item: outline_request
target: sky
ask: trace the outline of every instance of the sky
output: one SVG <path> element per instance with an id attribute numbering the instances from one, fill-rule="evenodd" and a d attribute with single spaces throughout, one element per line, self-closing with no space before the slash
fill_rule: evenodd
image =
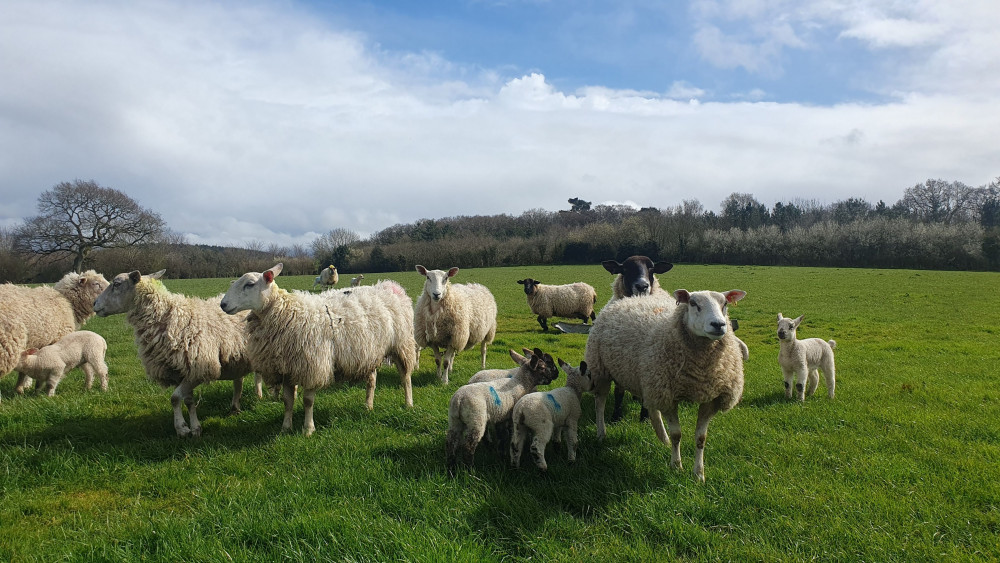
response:
<path id="1" fill-rule="evenodd" d="M 933 177 L 981 187 L 1000 175 L 1000 4 L 994 0 L 614 0 L 491 0 L 347 2 L 293 0 L 129 1 L 0 0 L 0 226 L 12 226 L 37 213 L 38 195 L 63 181 L 88 180 L 125 192 L 193 244 L 241 245 L 252 243 L 305 246 L 333 228 L 349 228 L 364 237 L 396 224 L 436 218 L 569 209 L 568 199 L 669 208 L 693 199 L 715 212 L 730 193 L 749 193 L 765 204 L 804 200 L 827 204 L 853 197 L 893 204 L 907 188 Z"/>

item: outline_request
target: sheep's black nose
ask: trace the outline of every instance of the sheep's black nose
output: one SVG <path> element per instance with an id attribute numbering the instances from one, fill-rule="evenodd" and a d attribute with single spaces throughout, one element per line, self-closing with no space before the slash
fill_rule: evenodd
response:
<path id="1" fill-rule="evenodd" d="M 718 331 L 722 331 L 726 326 L 726 322 L 714 321 L 710 323 L 711 326 Z"/>
<path id="2" fill-rule="evenodd" d="M 635 290 L 636 288 L 637 293 L 645 293 L 649 288 L 649 284 L 644 280 L 639 280 L 634 284 Z"/>

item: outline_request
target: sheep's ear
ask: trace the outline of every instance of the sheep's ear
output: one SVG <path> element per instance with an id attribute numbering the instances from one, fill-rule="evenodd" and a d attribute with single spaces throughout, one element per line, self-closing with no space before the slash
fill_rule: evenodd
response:
<path id="1" fill-rule="evenodd" d="M 510 356 L 517 364 L 522 365 L 527 361 L 527 359 L 512 349 L 509 352 Z"/>
<path id="2" fill-rule="evenodd" d="M 586 375 L 589 379 L 590 375 L 587 371 L 587 364 L 585 361 L 581 361 L 579 368 L 581 375 Z"/>
<path id="3" fill-rule="evenodd" d="M 427 274 L 427 269 L 423 266 L 419 264 L 415 266 L 416 271 L 422 275 L 422 276 L 426 276 Z"/>
<path id="4" fill-rule="evenodd" d="M 652 271 L 657 274 L 661 274 L 666 272 L 672 269 L 673 264 L 668 262 L 656 262 L 653 266 Z"/>
<path id="5" fill-rule="evenodd" d="M 536 356 L 532 356 L 528 362 L 528 364 L 532 370 L 538 369 L 537 368 L 537 366 L 540 360 L 540 358 Z"/>
<path id="6" fill-rule="evenodd" d="M 545 354 L 543 352 L 541 349 L 536 347 L 532 350 L 532 354 L 540 358 L 543 358 Z"/>
<path id="7" fill-rule="evenodd" d="M 690 293 L 685 289 L 679 289 L 674 292 L 675 299 L 678 304 L 684 303 L 688 303 L 690 299 Z"/>
<path id="8" fill-rule="evenodd" d="M 804 318 L 804 315 L 800 315 L 800 316 L 796 318 L 793 322 L 793 326 L 797 328 Z"/>
<path id="9" fill-rule="evenodd" d="M 150 279 L 159 279 L 164 275 L 166 270 L 162 269 L 159 271 L 149 275 Z"/>
<path id="10" fill-rule="evenodd" d="M 618 274 L 622 273 L 622 264 L 614 260 L 607 260 L 602 262 L 602 266 L 611 274 Z"/>
<path id="11" fill-rule="evenodd" d="M 781 312 L 780 311 L 777 315 L 777 321 L 779 321 L 779 322 L 784 319 L 784 318 Z"/>
<path id="12" fill-rule="evenodd" d="M 273 274 L 274 277 L 277 277 L 281 272 L 283 268 L 283 263 L 280 262 L 276 264 L 276 265 L 269 269 Z"/>
<path id="13" fill-rule="evenodd" d="M 454 276 L 458 273 L 459 269 L 458 267 L 453 267 L 448 270 L 447 275 L 449 278 Z"/>
<path id="14" fill-rule="evenodd" d="M 33 355 L 37 354 L 38 350 L 37 348 L 29 348 L 28 350 L 24 351 L 23 355 Z"/>
<path id="15" fill-rule="evenodd" d="M 746 292 L 742 290 L 730 290 L 724 294 L 727 302 L 730 304 L 735 304 L 746 296 Z"/>
<path id="16" fill-rule="evenodd" d="M 141 279 L 141 274 L 138 270 L 134 270 L 128 274 L 128 276 L 130 280 L 133 284 L 138 283 Z"/>
<path id="17" fill-rule="evenodd" d="M 517 280 L 516 284 L 517 283 L 523 285 L 524 285 L 526 280 Z"/>

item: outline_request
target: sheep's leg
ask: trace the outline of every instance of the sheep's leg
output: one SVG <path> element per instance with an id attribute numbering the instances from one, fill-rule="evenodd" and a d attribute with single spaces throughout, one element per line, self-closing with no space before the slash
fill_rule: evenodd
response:
<path id="1" fill-rule="evenodd" d="M 433 344 L 432 349 L 437 369 L 437 374 L 439 381 L 443 381 L 446 385 L 447 382 L 446 379 L 447 375 L 442 373 L 443 364 L 441 352 L 438 346 L 434 345 Z"/>
<path id="2" fill-rule="evenodd" d="M 828 391 L 828 398 L 833 399 L 835 395 L 836 380 L 835 377 L 835 365 L 833 360 L 831 357 L 823 369 L 823 370 Z"/>
<path id="3" fill-rule="evenodd" d="M 263 380 L 261 375 L 255 372 L 254 387 L 255 393 L 258 399 L 263 399 Z"/>
<path id="4" fill-rule="evenodd" d="M 696 444 L 694 473 L 697 480 L 701 482 L 705 482 L 704 467 L 704 450 L 707 439 L 707 430 L 710 421 L 718 411 L 718 407 L 714 400 L 706 403 L 700 403 L 695 436 Z"/>
<path id="5" fill-rule="evenodd" d="M 518 468 L 521 455 L 527 436 L 527 427 L 522 424 L 516 424 L 515 422 L 510 445 L 510 453 L 511 463 L 514 468 Z"/>
<path id="6" fill-rule="evenodd" d="M 396 364 L 397 370 L 401 377 L 402 383 L 404 390 L 404 403 L 406 407 L 413 407 L 413 396 L 412 385 L 411 370 L 405 369 L 404 362 L 397 360 Z"/>
<path id="7" fill-rule="evenodd" d="M 190 384 L 183 380 L 175 389 L 170 398 L 171 403 L 174 413 L 174 424 L 177 435 L 181 438 L 191 436 L 191 430 L 183 416 L 182 405 L 185 399 L 190 393 Z"/>
<path id="8" fill-rule="evenodd" d="M 296 386 L 287 380 L 285 380 L 282 385 L 282 397 L 285 409 L 281 432 L 292 432 L 292 417 L 294 405 Z"/>
<path id="9" fill-rule="evenodd" d="M 465 465 L 471 468 L 473 465 L 475 451 L 485 432 L 485 426 L 481 427 L 466 426 L 464 446 L 464 461 Z"/>
<path id="10" fill-rule="evenodd" d="M 807 366 L 803 364 L 803 365 L 797 367 L 796 372 L 795 395 L 799 401 L 804 401 L 805 397 L 805 386 L 808 375 L 808 370 Z"/>
<path id="11" fill-rule="evenodd" d="M 32 379 L 23 373 L 18 371 L 18 379 L 15 388 L 15 392 L 20 395 L 24 395 L 24 389 L 33 383 Z"/>
<path id="12" fill-rule="evenodd" d="M 373 370 L 368 377 L 366 395 L 366 407 L 369 411 L 373 410 L 374 395 L 376 386 L 377 376 L 377 370 Z"/>
<path id="13" fill-rule="evenodd" d="M 481 344 L 481 369 L 486 369 L 486 358 L 487 354 L 488 344 L 485 339 Z"/>
<path id="14" fill-rule="evenodd" d="M 442 382 L 446 386 L 449 382 L 449 376 L 452 370 L 455 356 L 457 352 L 457 350 L 449 345 L 444 354 L 442 362 L 443 377 Z"/>
<path id="15" fill-rule="evenodd" d="M 603 440 L 606 435 L 606 430 L 604 416 L 604 411 L 608 393 L 610 389 L 610 381 L 597 383 L 594 388 L 593 392 L 595 399 L 595 415 L 596 435 L 598 440 Z"/>
<path id="16" fill-rule="evenodd" d="M 547 471 L 547 465 L 545 457 L 545 450 L 554 430 L 551 425 L 546 425 L 541 428 L 537 428 L 535 434 L 532 440 L 530 449 L 534 457 L 537 467 L 543 471 Z"/>
<path id="17" fill-rule="evenodd" d="M 103 361 L 100 361 L 97 365 L 97 374 L 99 378 L 101 391 L 105 393 L 108 389 L 108 376 L 109 372 L 107 364 Z"/>
<path id="18" fill-rule="evenodd" d="M 188 408 L 189 423 L 192 437 L 200 437 L 202 429 L 197 413 L 197 408 L 200 401 L 195 401 L 193 395 L 193 390 L 197 385 L 191 385 L 185 396 L 185 403 Z"/>
<path id="19" fill-rule="evenodd" d="M 315 426 L 313 416 L 313 412 L 316 390 L 308 390 L 304 389 L 303 394 L 304 416 L 303 429 L 303 433 L 305 436 L 309 436 L 313 434 L 315 430 Z"/>
<path id="20" fill-rule="evenodd" d="M 819 380 L 819 374 L 817 369 L 813 369 L 809 371 L 808 381 L 808 385 L 806 391 L 806 396 L 812 396 L 818 386 Z"/>
<path id="21" fill-rule="evenodd" d="M 231 406 L 230 415 L 241 413 L 241 400 L 243 389 L 243 377 L 240 376 L 233 379 L 233 396 L 231 402 Z"/>
<path id="22" fill-rule="evenodd" d="M 623 416 L 622 410 L 625 390 L 620 385 L 616 383 L 614 393 L 614 407 L 613 412 L 609 420 L 609 423 L 613 424 L 621 420 Z"/>
<path id="23" fill-rule="evenodd" d="M 95 371 L 93 367 L 88 363 L 84 363 L 81 367 L 85 375 L 85 390 L 89 391 L 92 387 L 94 379 Z"/>
<path id="24" fill-rule="evenodd" d="M 455 428 L 449 427 L 446 436 L 446 464 L 449 474 L 453 476 L 457 463 L 457 455 L 461 440 L 462 433 L 461 428 Z"/>
<path id="25" fill-rule="evenodd" d="M 793 370 L 782 367 L 782 371 L 783 375 L 785 392 L 786 398 L 792 398 L 792 387 L 794 380 L 794 372 Z"/>
<path id="26" fill-rule="evenodd" d="M 578 420 L 568 420 L 565 429 L 565 439 L 567 451 L 567 457 L 569 462 L 575 462 L 576 458 L 577 448 L 579 442 L 578 437 Z"/>
<path id="27" fill-rule="evenodd" d="M 545 317 L 544 317 L 540 315 L 536 318 L 541 327 L 543 331 L 548 331 L 547 321 Z"/>
<path id="28" fill-rule="evenodd" d="M 681 427 L 679 421 L 677 404 L 672 404 L 666 411 L 667 419 L 670 433 L 669 438 L 669 442 L 672 447 L 670 465 L 677 470 L 683 469 L 680 450 L 680 445 L 682 437 Z M 662 419 L 660 423 L 662 429 Z"/>

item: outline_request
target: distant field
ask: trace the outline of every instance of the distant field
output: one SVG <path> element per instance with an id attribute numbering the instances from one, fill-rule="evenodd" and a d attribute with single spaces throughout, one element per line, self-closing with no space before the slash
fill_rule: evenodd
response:
<path id="1" fill-rule="evenodd" d="M 250 378 L 245 381 L 244 412 L 228 417 L 231 383 L 217 383 L 201 389 L 202 439 L 175 438 L 167 391 L 146 381 L 124 315 L 90 321 L 86 328 L 103 334 L 109 343 L 110 391 L 84 393 L 82 372 L 68 375 L 55 398 L 13 395 L 14 375 L 0 379 L 0 455 L 3 471 L 0 498 L 0 557 L 14 561 L 81 559 L 193 561 L 256 560 L 618 560 L 711 559 L 734 560 L 995 560 L 1000 554 L 1000 274 L 948 272 L 678 265 L 660 279 L 665 289 L 745 289 L 749 295 L 731 311 L 750 350 L 743 403 L 712 421 L 706 452 L 706 485 L 692 478 L 695 407 L 682 408 L 684 472 L 668 469 L 669 454 L 632 403 L 626 421 L 610 427 L 605 443 L 595 441 L 593 399 L 585 395 L 578 462 L 568 465 L 562 447 L 548 451 L 549 473 L 541 475 L 530 462 L 515 472 L 488 447 L 479 448 L 474 472 L 449 478 L 444 466 L 447 400 L 478 367 L 477 352 L 459 354 L 451 386 L 440 387 L 429 350 L 414 377 L 414 409 L 406 409 L 395 368 L 380 370 L 374 412 L 366 412 L 362 385 L 336 386 L 317 395 L 315 436 L 280 435 L 282 404 L 253 396 Z M 597 288 L 599 306 L 608 301 L 611 278 L 600 266 L 462 269 L 454 281 L 483 283 L 493 290 L 499 305 L 499 331 L 488 357 L 489 367 L 511 367 L 507 349 L 537 346 L 576 365 L 582 359 L 586 335 L 542 334 L 515 280 L 529 276 L 547 283 L 589 282 Z M 837 339 L 837 399 L 826 400 L 824 386 L 802 406 L 783 397 L 774 317 L 806 315 L 798 336 Z M 230 280 L 166 280 L 170 290 L 207 297 L 227 290 Z M 424 279 L 415 272 L 366 275 L 366 283 L 387 277 L 401 282 L 415 301 Z M 277 278 L 282 287 L 308 289 L 312 276 Z M 301 403 L 296 404 L 295 427 L 301 427 Z"/>

